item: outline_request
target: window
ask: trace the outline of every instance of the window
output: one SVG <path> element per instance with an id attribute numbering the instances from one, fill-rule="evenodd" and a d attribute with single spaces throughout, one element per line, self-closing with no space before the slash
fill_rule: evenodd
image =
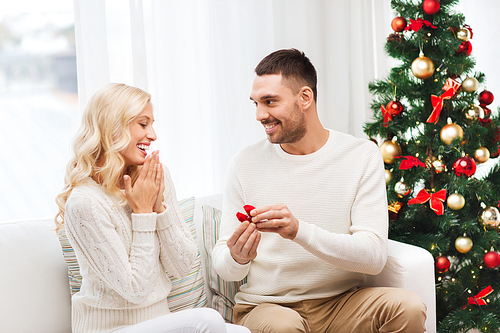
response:
<path id="1" fill-rule="evenodd" d="M 73 6 L 71 1 L 56 0 L 38 1 L 19 0 L 2 6 L 0 14 L 0 137 L 4 147 L 0 159 L 0 223 L 12 220 L 52 216 L 56 213 L 57 209 L 54 198 L 62 189 L 65 166 L 71 155 L 71 141 L 79 121 L 76 68 Z"/>

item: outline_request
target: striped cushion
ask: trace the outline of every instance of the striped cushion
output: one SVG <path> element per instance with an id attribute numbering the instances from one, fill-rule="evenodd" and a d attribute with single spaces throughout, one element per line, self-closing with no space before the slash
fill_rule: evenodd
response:
<path id="1" fill-rule="evenodd" d="M 210 306 L 218 311 L 228 323 L 233 323 L 233 311 L 235 294 L 239 291 L 239 287 L 245 283 L 246 279 L 236 282 L 228 282 L 221 279 L 214 269 L 212 257 L 212 251 L 215 244 L 218 239 L 220 226 L 221 211 L 208 205 L 204 205 L 202 208 L 203 214 L 203 238 L 205 249 L 207 254 L 208 280 L 208 284 L 213 292 L 212 303 Z"/>
<path id="2" fill-rule="evenodd" d="M 205 293 L 200 253 L 199 251 L 191 270 L 185 278 L 181 279 L 170 277 L 172 284 L 172 290 L 168 297 L 170 311 L 173 312 L 184 309 L 206 306 L 207 302 L 206 291 Z M 80 290 L 82 278 L 76 256 L 74 251 L 70 244 L 64 229 L 60 229 L 58 233 L 60 243 L 63 251 L 63 255 L 68 267 L 69 282 L 71 293 L 74 294 Z M 193 217 L 195 202 L 195 198 L 193 197 L 178 201 L 180 210 L 196 242 L 196 229 Z"/>
<path id="3" fill-rule="evenodd" d="M 197 256 L 190 271 L 187 276 L 181 279 L 170 277 L 172 284 L 172 289 L 168 297 L 169 308 L 171 312 L 197 307 L 204 307 L 207 303 L 207 297 L 204 287 L 204 283 L 200 251 L 198 250 Z M 195 224 L 193 218 L 195 203 L 195 198 L 193 197 L 179 201 L 180 210 L 183 215 L 184 219 L 188 226 L 195 241 L 197 241 L 196 230 Z"/>

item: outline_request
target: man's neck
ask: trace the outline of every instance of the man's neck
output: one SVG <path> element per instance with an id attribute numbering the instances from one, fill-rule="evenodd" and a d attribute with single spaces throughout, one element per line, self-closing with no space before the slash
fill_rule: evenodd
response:
<path id="1" fill-rule="evenodd" d="M 324 146 L 328 140 L 329 136 L 329 131 L 321 126 L 318 128 L 313 130 L 309 128 L 307 132 L 298 142 L 281 144 L 280 145 L 282 149 L 289 154 L 296 155 L 307 155 L 315 152 Z"/>

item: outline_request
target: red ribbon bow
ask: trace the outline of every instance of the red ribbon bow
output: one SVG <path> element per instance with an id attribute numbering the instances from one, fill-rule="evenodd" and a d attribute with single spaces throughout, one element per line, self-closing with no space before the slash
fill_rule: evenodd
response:
<path id="1" fill-rule="evenodd" d="M 435 193 L 429 193 L 424 189 L 422 189 L 415 198 L 408 201 L 408 205 L 417 204 L 422 204 L 430 200 L 430 208 L 438 215 L 443 215 L 444 211 L 444 207 L 443 203 L 446 198 L 446 190 L 444 189 L 439 191 Z"/>
<path id="2" fill-rule="evenodd" d="M 404 158 L 404 159 L 400 164 L 399 169 L 401 170 L 405 170 L 410 169 L 415 166 L 425 167 L 426 165 L 420 161 L 417 157 L 413 156 L 397 156 L 394 158 Z"/>
<path id="3" fill-rule="evenodd" d="M 420 30 L 423 26 L 424 25 L 430 27 L 434 29 L 437 29 L 437 27 L 433 25 L 427 20 L 422 19 L 422 18 L 415 19 L 417 20 L 410 19 L 410 23 L 405 29 L 405 31 L 411 30 L 416 31 Z"/>
<path id="4" fill-rule="evenodd" d="M 465 24 L 464 25 L 463 27 L 469 30 L 470 34 L 469 40 L 470 39 L 474 38 L 473 37 L 473 34 L 472 29 L 469 25 Z"/>
<path id="5" fill-rule="evenodd" d="M 442 109 L 444 99 L 450 99 L 454 96 L 455 92 L 453 88 L 450 88 L 444 93 L 440 96 L 431 95 L 431 100 L 433 108 L 433 110 L 426 122 L 428 123 L 432 123 L 436 124 L 439 120 L 440 113 Z"/>
<path id="6" fill-rule="evenodd" d="M 491 285 L 485 288 L 476 295 L 468 298 L 468 304 L 463 306 L 463 310 L 464 309 L 469 305 L 479 305 L 477 306 L 487 305 L 483 298 L 487 296 L 493 292 Z"/>
<path id="7" fill-rule="evenodd" d="M 384 105 L 381 105 L 381 111 L 384 117 L 383 127 L 387 127 L 389 121 L 392 121 L 392 116 L 386 109 Z"/>

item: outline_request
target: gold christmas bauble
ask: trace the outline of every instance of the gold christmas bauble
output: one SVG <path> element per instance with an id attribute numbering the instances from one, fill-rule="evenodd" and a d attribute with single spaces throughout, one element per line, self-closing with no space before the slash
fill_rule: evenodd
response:
<path id="1" fill-rule="evenodd" d="M 447 199 L 447 204 L 449 208 L 455 210 L 459 210 L 463 208 L 465 204 L 465 200 L 463 196 L 461 194 L 457 193 L 453 193 L 449 195 Z"/>
<path id="2" fill-rule="evenodd" d="M 426 167 L 430 169 L 433 169 L 436 174 L 438 174 L 444 171 L 445 169 L 445 165 L 443 161 L 441 159 L 434 156 L 428 156 L 425 161 Z"/>
<path id="3" fill-rule="evenodd" d="M 461 86 L 463 91 L 469 93 L 473 92 L 477 90 L 479 86 L 479 84 L 478 80 L 473 77 L 468 77 L 462 82 L 462 86 Z"/>
<path id="4" fill-rule="evenodd" d="M 399 144 L 393 140 L 386 140 L 381 144 L 380 148 L 383 157 L 384 163 L 391 164 L 395 163 L 395 157 L 397 156 L 401 156 L 402 152 L 401 148 Z"/>
<path id="5" fill-rule="evenodd" d="M 490 153 L 488 149 L 484 147 L 479 147 L 474 153 L 474 160 L 479 164 L 486 162 L 490 157 Z"/>
<path id="6" fill-rule="evenodd" d="M 429 78 L 433 75 L 435 68 L 434 64 L 431 59 L 426 57 L 422 54 L 412 62 L 411 69 L 414 76 L 420 79 L 424 80 Z"/>
<path id="7" fill-rule="evenodd" d="M 393 178 L 393 175 L 391 171 L 386 169 L 385 170 L 385 179 L 386 185 L 390 183 L 390 182 Z"/>
<path id="8" fill-rule="evenodd" d="M 471 36 L 470 30 L 466 28 L 460 28 L 457 32 L 457 38 L 458 38 L 464 41 L 468 41 L 470 38 L 470 34 Z"/>
<path id="9" fill-rule="evenodd" d="M 443 127 L 440 132 L 440 137 L 443 142 L 448 145 L 452 143 L 453 139 L 458 138 L 463 138 L 463 129 L 458 125 L 453 123 L 449 123 L 444 126 Z"/>
<path id="10" fill-rule="evenodd" d="M 455 245 L 456 249 L 461 253 L 468 253 L 471 249 L 473 245 L 473 244 L 472 240 L 469 237 L 463 236 L 456 238 Z"/>
<path id="11" fill-rule="evenodd" d="M 406 196 L 411 193 L 411 190 L 404 182 L 400 181 L 395 184 L 395 188 L 394 189 L 397 194 L 399 198 L 404 198 L 402 197 Z"/>
<path id="12" fill-rule="evenodd" d="M 499 211 L 496 207 L 490 206 L 484 209 L 481 215 L 480 220 L 481 224 L 486 227 L 494 228 L 498 228 L 500 223 L 500 213 Z"/>
<path id="13" fill-rule="evenodd" d="M 483 108 L 475 105 L 471 105 L 470 107 L 465 110 L 465 114 L 466 118 L 470 121 L 472 121 L 480 119 L 484 119 L 485 115 Z"/>

